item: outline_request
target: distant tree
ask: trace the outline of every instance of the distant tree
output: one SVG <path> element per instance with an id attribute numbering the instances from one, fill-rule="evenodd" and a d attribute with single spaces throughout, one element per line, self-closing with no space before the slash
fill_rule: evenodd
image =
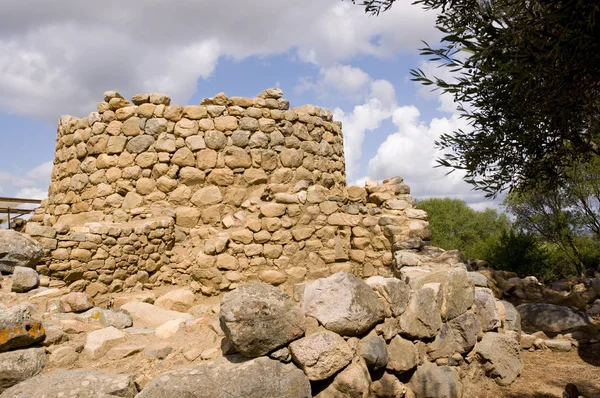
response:
<path id="1" fill-rule="evenodd" d="M 411 71 L 414 80 L 453 95 L 460 114 L 468 120 L 472 129 L 468 131 L 459 130 L 442 134 L 436 144 L 446 153 L 438 161 L 440 165 L 467 172 L 465 180 L 492 197 L 504 189 L 529 189 L 544 181 L 559 183 L 569 178 L 566 170 L 573 165 L 587 162 L 600 154 L 600 3 L 596 0 L 414 0 L 414 4 L 437 13 L 436 28 L 445 35 L 437 46 L 426 44 L 420 53 L 456 74 L 457 81 L 445 81 L 425 74 L 420 70 Z M 393 6 L 396 0 L 367 0 L 361 2 L 367 13 L 377 15 Z"/>
<path id="2" fill-rule="evenodd" d="M 563 253 L 562 257 L 573 265 L 580 275 L 589 267 L 597 267 L 600 260 L 600 188 L 600 162 L 596 161 L 588 164 L 572 168 L 567 171 L 569 176 L 568 182 L 563 185 L 543 185 L 536 189 L 520 192 L 514 192 L 508 195 L 505 200 L 506 209 L 515 215 L 515 225 L 524 230 L 537 233 L 546 241 L 555 245 Z"/>
<path id="3" fill-rule="evenodd" d="M 447 250 L 460 249 L 467 258 L 486 259 L 493 244 L 505 230 L 509 229 L 510 225 L 508 218 L 503 214 L 499 214 L 495 209 L 487 209 L 483 211 L 477 211 L 471 208 L 463 200 L 447 198 L 432 198 L 418 202 L 418 208 L 425 210 L 428 214 L 430 227 L 432 232 L 432 244 Z"/>
<path id="4" fill-rule="evenodd" d="M 533 275 L 547 282 L 563 276 L 563 273 L 557 272 L 555 268 L 549 264 L 551 253 L 540 241 L 537 235 L 533 233 L 528 233 L 514 229 L 510 229 L 502 232 L 498 240 L 494 242 L 486 259 L 495 269 L 510 271 L 516 273 L 522 278 L 528 276 Z"/>

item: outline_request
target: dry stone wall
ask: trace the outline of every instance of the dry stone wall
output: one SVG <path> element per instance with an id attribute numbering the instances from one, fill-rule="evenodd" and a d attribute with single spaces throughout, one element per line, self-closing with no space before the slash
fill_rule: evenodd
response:
<path id="1" fill-rule="evenodd" d="M 392 274 L 392 251 L 418 249 L 429 236 L 426 214 L 414 208 L 409 188 L 399 177 L 361 187 L 346 187 L 341 123 L 332 120 L 332 112 L 310 105 L 290 109 L 280 89 L 267 89 L 254 98 L 228 97 L 223 93 L 191 106 L 171 105 L 169 96 L 156 93 L 135 95 L 129 103 L 116 92 L 106 92 L 96 111 L 83 118 L 64 116 L 59 119 L 54 165 L 48 197 L 27 226 L 27 232 L 45 246 L 47 259 L 38 269 L 41 273 L 78 283 L 79 287 L 93 293 L 142 285 L 187 284 L 207 295 L 233 289 L 241 283 L 260 281 L 289 288 L 295 283 L 346 271 L 362 277 Z"/>

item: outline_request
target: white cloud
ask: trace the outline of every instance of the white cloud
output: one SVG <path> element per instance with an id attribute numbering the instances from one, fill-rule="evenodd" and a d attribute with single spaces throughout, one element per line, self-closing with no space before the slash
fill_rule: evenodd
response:
<path id="1" fill-rule="evenodd" d="M 342 96 L 346 99 L 349 99 L 361 101 L 368 94 L 369 84 L 371 80 L 370 76 L 361 69 L 347 65 L 338 64 L 325 68 L 321 68 L 319 79 L 315 82 L 309 77 L 301 77 L 298 84 L 295 88 L 296 92 L 301 93 L 308 91 L 313 91 L 321 98 Z"/>
<path id="2" fill-rule="evenodd" d="M 369 175 L 374 179 L 380 180 L 394 176 L 401 176 L 411 187 L 411 193 L 415 198 L 440 197 L 451 197 L 464 200 L 475 208 L 494 207 L 500 203 L 501 198 L 494 201 L 485 200 L 483 193 L 473 190 L 472 186 L 463 181 L 464 173 L 457 170 L 451 173 L 449 169 L 437 167 L 437 160 L 442 154 L 435 146 L 434 142 L 443 133 L 454 131 L 459 128 L 468 131 L 469 127 L 465 120 L 460 118 L 456 113 L 449 117 L 432 119 L 428 124 L 421 120 L 419 110 L 414 106 L 401 106 L 393 111 L 392 121 L 398 131 L 387 136 L 386 140 L 380 145 L 375 156 L 369 161 L 368 170 Z"/>
<path id="3" fill-rule="evenodd" d="M 418 6 L 399 4 L 377 18 L 365 15 L 362 7 L 335 0 L 300 0 L 288 1 L 266 0 L 255 2 L 232 0 L 227 3 L 190 0 L 163 2 L 155 0 L 107 1 L 99 8 L 88 2 L 65 0 L 57 4 L 45 1 L 0 0 L 0 94 L 0 110 L 57 120 L 60 114 L 85 115 L 92 110 L 104 91 L 115 88 L 125 95 L 146 91 L 162 91 L 171 95 L 176 102 L 185 102 L 195 90 L 197 80 L 211 75 L 220 57 L 242 58 L 286 53 L 326 69 L 344 63 L 356 56 L 369 55 L 385 58 L 418 48 L 420 39 L 431 40 L 439 36 L 434 27 L 435 14 L 425 12 Z M 365 78 L 351 68 L 342 72 L 343 76 L 327 75 L 333 82 L 351 90 L 359 86 Z M 358 78 L 357 82 L 346 80 L 348 73 Z"/>
<path id="4" fill-rule="evenodd" d="M 352 180 L 358 170 L 365 135 L 367 131 L 372 131 L 380 127 L 382 121 L 389 118 L 396 105 L 395 96 L 395 90 L 392 84 L 383 80 L 375 80 L 370 83 L 370 91 L 367 100 L 364 104 L 355 106 L 352 112 L 347 114 L 337 107 L 333 112 L 335 119 L 342 122 L 344 135 L 344 146 L 347 179 Z"/>
<path id="5" fill-rule="evenodd" d="M 42 200 L 46 198 L 48 193 L 47 188 L 46 190 L 38 188 L 32 187 L 34 188 L 24 188 L 17 192 L 15 196 L 18 198 L 34 199 L 38 199 Z"/>
<path id="6" fill-rule="evenodd" d="M 52 169 L 54 163 L 50 161 L 41 164 L 26 172 L 17 174 L 4 171 L 0 171 L 0 193 L 7 196 L 34 199 L 42 199 L 46 197 Z"/>

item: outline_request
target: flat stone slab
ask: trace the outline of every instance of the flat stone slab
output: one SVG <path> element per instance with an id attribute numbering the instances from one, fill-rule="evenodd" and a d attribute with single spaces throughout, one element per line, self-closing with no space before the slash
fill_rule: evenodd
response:
<path id="1" fill-rule="evenodd" d="M 167 310 L 151 304 L 133 301 L 123 305 L 121 308 L 127 311 L 132 316 L 134 327 L 141 327 L 156 328 L 171 320 L 176 320 L 180 319 L 187 322 L 195 318 L 192 315 L 176 311 Z"/>
<path id="2" fill-rule="evenodd" d="M 133 380 L 133 375 L 121 374 L 110 374 L 94 370 L 78 370 L 65 370 L 33 377 L 4 391 L 0 396 L 0 398 L 31 398 L 38 397 L 57 398 L 61 397 L 94 398 L 100 397 L 107 398 L 111 397 L 128 398 L 134 398 L 138 391 Z"/>
<path id="3" fill-rule="evenodd" d="M 533 332 L 538 331 L 561 333 L 571 329 L 588 326 L 592 324 L 591 320 L 588 315 L 583 312 L 567 307 L 551 304 L 540 303 L 538 304 L 522 304 L 516 307 L 521 317 L 521 324 L 524 330 Z"/>
<path id="4" fill-rule="evenodd" d="M 230 398 L 234 397 L 255 398 L 311 398 L 311 387 L 308 379 L 303 372 L 292 364 L 285 364 L 267 357 L 248 359 L 241 356 L 229 356 L 202 363 L 196 366 L 163 373 L 150 382 L 136 398 Z"/>

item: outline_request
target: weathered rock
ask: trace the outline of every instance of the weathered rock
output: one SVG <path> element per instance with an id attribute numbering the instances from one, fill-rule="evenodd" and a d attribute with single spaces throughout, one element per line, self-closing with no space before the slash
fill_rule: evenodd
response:
<path id="1" fill-rule="evenodd" d="M 93 307 L 94 305 L 93 301 L 87 294 L 78 292 L 72 292 L 60 298 L 60 305 L 63 312 L 77 312 L 75 313 L 86 311 Z"/>
<path id="2" fill-rule="evenodd" d="M 311 388 L 308 378 L 292 364 L 284 364 L 276 360 L 264 357 L 249 360 L 239 356 L 219 358 L 193 367 L 167 372 L 159 375 L 143 389 L 137 398 L 180 398 L 184 397 L 205 398 L 227 398 L 234 397 L 257 398 L 311 398 Z"/>
<path id="3" fill-rule="evenodd" d="M 342 335 L 350 336 L 359 335 L 367 331 L 384 318 L 384 311 L 383 304 L 368 285 L 350 273 L 340 272 L 329 277 L 318 279 L 305 287 L 303 298 L 303 308 L 307 315 L 314 317 L 327 329 Z"/>
<path id="4" fill-rule="evenodd" d="M 423 365 L 419 366 L 411 378 L 408 387 L 413 391 L 417 398 L 458 398 L 462 397 L 462 386 L 457 369 L 449 366 L 438 366 L 426 361 Z"/>
<path id="5" fill-rule="evenodd" d="M 441 315 L 436 302 L 435 292 L 431 289 L 427 288 L 423 288 L 412 292 L 407 309 L 400 317 L 400 325 L 403 334 L 415 338 L 431 338 L 435 336 L 441 327 L 442 323 Z"/>
<path id="6" fill-rule="evenodd" d="M 45 330 L 41 323 L 31 317 L 31 309 L 25 305 L 19 305 L 6 309 L 0 308 L 0 352 L 29 346 L 44 339 L 45 335 Z"/>
<path id="7" fill-rule="evenodd" d="M 40 391 L 43 391 L 45 397 L 60 397 L 95 398 L 100 397 L 107 398 L 111 397 L 130 398 L 134 398 L 138 391 L 133 380 L 133 375 L 121 374 L 110 374 L 94 370 L 86 370 L 79 369 L 75 370 L 65 370 L 47 374 L 39 375 L 29 379 L 3 392 L 0 396 L 2 398 L 41 397 Z"/>
<path id="8" fill-rule="evenodd" d="M 360 340 L 358 352 L 365 361 L 369 369 L 377 370 L 386 367 L 388 360 L 388 356 L 387 347 L 384 339 L 378 336 L 368 336 Z"/>
<path id="9" fill-rule="evenodd" d="M 520 336 L 522 328 L 521 323 L 521 317 L 519 312 L 512 303 L 502 300 L 496 302 L 497 306 L 497 311 L 500 306 L 502 310 L 498 311 L 502 322 L 502 328 L 506 331 L 511 331 L 518 340 Z"/>
<path id="10" fill-rule="evenodd" d="M 516 307 L 521 317 L 521 324 L 524 330 L 532 332 L 536 331 L 553 332 L 562 333 L 574 328 L 585 327 L 591 325 L 591 319 L 583 312 L 566 307 L 550 304 L 541 303 L 537 304 L 522 304 Z"/>
<path id="11" fill-rule="evenodd" d="M 130 327 L 133 325 L 133 319 L 125 310 L 121 309 L 114 310 L 103 310 L 100 315 L 99 320 L 98 318 L 100 324 L 105 327 L 108 327 L 112 326 L 118 329 L 122 329 Z"/>
<path id="12" fill-rule="evenodd" d="M 42 245 L 25 234 L 14 231 L 15 230 L 0 230 L 0 272 L 12 273 L 15 266 L 34 268 L 44 255 L 44 250 Z"/>
<path id="13" fill-rule="evenodd" d="M 545 343 L 546 347 L 553 351 L 564 352 L 568 352 L 572 350 L 572 345 L 570 341 L 566 340 L 563 340 L 553 339 L 551 340 L 544 340 L 544 345 Z"/>
<path id="14" fill-rule="evenodd" d="M 475 293 L 475 298 L 474 303 L 476 307 L 476 313 L 482 326 L 482 330 L 485 332 L 495 329 L 501 326 L 501 320 L 497 311 L 494 297 L 492 291 L 486 288 L 476 288 Z"/>
<path id="15" fill-rule="evenodd" d="M 408 304 L 410 293 L 410 287 L 402 280 L 395 278 L 385 278 L 381 276 L 375 276 L 367 279 L 365 282 L 380 294 L 389 303 L 392 314 L 395 318 L 399 316 L 406 310 Z"/>
<path id="16" fill-rule="evenodd" d="M 15 385 L 40 373 L 45 365 L 45 350 L 42 348 L 31 348 L 27 349 L 0 353 L 0 393 L 6 389 Z"/>
<path id="17" fill-rule="evenodd" d="M 481 333 L 481 325 L 476 315 L 471 313 L 465 313 L 455 318 L 449 322 L 443 324 L 436 338 L 428 347 L 429 356 L 434 360 L 441 358 L 450 358 L 454 353 L 462 354 L 471 350 L 476 344 L 478 335 Z"/>
<path id="18" fill-rule="evenodd" d="M 233 291 L 224 295 L 221 303 L 220 320 L 221 326 L 226 335 L 240 353 L 249 357 L 255 357 L 263 355 L 301 337 L 304 333 L 305 316 L 299 305 L 293 302 L 289 296 L 278 289 L 265 283 L 252 283 L 244 285 Z"/>
<path id="19" fill-rule="evenodd" d="M 156 328 L 170 320 L 181 319 L 187 321 L 191 320 L 195 317 L 189 314 L 175 311 L 166 310 L 151 304 L 133 301 L 123 305 L 121 308 L 129 313 L 133 319 L 134 326 L 139 327 L 145 327 Z"/>
<path id="20" fill-rule="evenodd" d="M 310 380 L 323 380 L 329 377 L 345 367 L 351 361 L 353 354 L 352 350 L 342 337 L 335 333 L 328 331 L 325 331 L 316 333 L 293 342 L 289 346 L 290 351 L 294 362 L 303 370 Z"/>
<path id="21" fill-rule="evenodd" d="M 38 287 L 39 283 L 39 275 L 34 269 L 20 266 L 16 266 L 13 271 L 12 280 L 12 285 L 11 289 L 13 292 L 22 293 L 26 292 Z"/>
<path id="22" fill-rule="evenodd" d="M 474 299 L 474 283 L 472 279 L 469 275 L 466 270 L 459 268 L 449 270 L 447 278 L 441 286 L 442 292 L 442 298 L 441 315 L 444 320 L 450 320 L 464 313 L 473 305 Z"/>
<path id="23" fill-rule="evenodd" d="M 66 368 L 74 364 L 77 360 L 79 356 L 76 350 L 73 346 L 65 345 L 66 346 L 59 347 L 51 353 L 49 360 L 50 364 L 56 367 L 62 368 Z"/>
<path id="24" fill-rule="evenodd" d="M 117 360 L 129 357 L 143 351 L 145 347 L 144 345 L 127 344 L 123 344 L 114 347 L 109 350 L 106 355 L 108 359 L 113 360 Z"/>
<path id="25" fill-rule="evenodd" d="M 171 291 L 160 297 L 155 301 L 154 305 L 169 310 L 184 312 L 193 306 L 194 300 L 194 294 L 191 290 L 187 289 L 177 289 Z"/>
<path id="26" fill-rule="evenodd" d="M 499 333 L 490 332 L 485 334 L 481 341 L 477 343 L 475 348 L 477 356 L 481 362 L 488 376 L 492 378 L 500 385 L 509 385 L 519 376 L 523 369 L 524 365 L 519 352 L 520 348 L 518 342 L 510 337 Z"/>
<path id="27" fill-rule="evenodd" d="M 371 382 L 371 378 L 367 367 L 364 360 L 362 358 L 352 363 L 336 375 L 332 382 L 323 390 L 313 397 L 322 398 L 344 397 L 355 398 L 367 398 L 369 395 L 369 389 Z"/>
<path id="28" fill-rule="evenodd" d="M 474 272 L 469 272 L 469 274 L 473 281 L 475 286 L 478 287 L 488 288 L 488 280 L 486 276 L 479 272 L 473 271 Z"/>
<path id="29" fill-rule="evenodd" d="M 156 327 L 155 336 L 161 339 L 168 339 L 174 336 L 181 328 L 185 323 L 185 321 L 181 319 L 177 319 L 175 320 L 171 320 L 166 322 L 162 325 L 157 328 Z"/>
<path id="30" fill-rule="evenodd" d="M 418 363 L 418 354 L 417 350 L 412 342 L 397 335 L 391 342 L 388 348 L 388 360 L 386 369 L 394 373 L 400 374 L 414 368 Z"/>
<path id="31" fill-rule="evenodd" d="M 91 359 L 97 359 L 103 356 L 113 347 L 126 340 L 126 335 L 119 330 L 113 327 L 108 327 L 103 329 L 93 331 L 88 333 L 84 347 L 84 354 Z"/>
<path id="32" fill-rule="evenodd" d="M 370 390 L 373 397 L 378 398 L 401 398 L 405 396 L 406 390 L 406 386 L 399 381 L 397 377 L 389 373 L 385 372 L 379 379 L 373 381 L 370 386 Z"/>
<path id="33" fill-rule="evenodd" d="M 46 335 L 44 339 L 41 343 L 43 346 L 47 346 L 58 345 L 63 343 L 69 340 L 68 335 L 60 328 L 56 326 L 49 326 L 45 328 L 45 333 Z"/>

